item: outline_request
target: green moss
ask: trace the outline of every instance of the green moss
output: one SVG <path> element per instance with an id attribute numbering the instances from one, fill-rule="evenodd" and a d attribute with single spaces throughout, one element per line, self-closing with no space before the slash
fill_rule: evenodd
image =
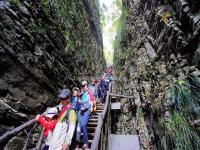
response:
<path id="1" fill-rule="evenodd" d="M 167 141 L 167 143 L 165 144 L 172 146 L 172 149 L 177 150 L 189 150 L 198 149 L 200 145 L 200 138 L 196 131 L 191 127 L 186 119 L 178 112 L 174 111 L 171 118 L 160 119 L 160 122 L 164 129 L 168 137 L 169 137 L 173 140 Z"/>
<path id="2" fill-rule="evenodd" d="M 21 4 L 19 0 L 8 0 L 10 4 L 18 6 L 20 6 L 20 4 Z"/>
<path id="3" fill-rule="evenodd" d="M 47 17 L 51 17 L 50 16 L 51 9 L 50 0 L 42 0 L 42 4 L 44 12 Z"/>
<path id="4" fill-rule="evenodd" d="M 200 80 L 199 78 L 189 74 L 185 80 L 179 80 L 175 83 L 169 87 L 168 91 L 167 91 L 170 96 L 171 100 L 175 110 L 182 112 L 185 116 L 189 116 L 192 114 L 200 115 L 199 109 L 200 105 L 199 106 L 200 100 L 199 102 L 200 89 L 199 91 L 200 85 Z"/>
<path id="5" fill-rule="evenodd" d="M 28 26 L 29 27 L 29 31 L 32 33 L 46 34 L 45 33 L 46 31 L 45 30 L 42 24 L 42 23 L 41 19 L 38 19 L 37 25 L 32 19 L 30 22 Z"/>

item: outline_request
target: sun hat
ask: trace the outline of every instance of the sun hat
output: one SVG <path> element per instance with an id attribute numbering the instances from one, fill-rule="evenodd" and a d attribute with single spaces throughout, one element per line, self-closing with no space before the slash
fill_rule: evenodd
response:
<path id="1" fill-rule="evenodd" d="M 56 115 L 58 114 L 58 109 L 54 107 L 49 109 L 48 108 L 47 114 L 45 116 L 49 118 L 51 118 Z"/>
<path id="2" fill-rule="evenodd" d="M 79 88 L 78 87 L 74 87 L 72 90 L 74 93 L 75 90 L 79 92 L 80 92 Z"/>

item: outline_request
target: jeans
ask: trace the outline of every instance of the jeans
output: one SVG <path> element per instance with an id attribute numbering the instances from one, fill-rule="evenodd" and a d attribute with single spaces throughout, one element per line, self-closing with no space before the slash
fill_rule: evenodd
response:
<path id="1" fill-rule="evenodd" d="M 82 130 L 83 136 L 83 140 L 84 144 L 89 144 L 88 139 L 88 132 L 87 125 L 89 120 L 90 114 L 89 109 L 88 111 L 81 113 L 80 118 L 81 132 Z"/>
<path id="2" fill-rule="evenodd" d="M 102 88 L 101 90 L 101 94 L 102 102 L 105 103 L 107 94 L 107 89 L 106 88 Z"/>
<path id="3" fill-rule="evenodd" d="M 42 149 L 44 150 L 48 150 L 49 148 L 49 146 L 48 145 L 44 145 L 46 146 Z"/>

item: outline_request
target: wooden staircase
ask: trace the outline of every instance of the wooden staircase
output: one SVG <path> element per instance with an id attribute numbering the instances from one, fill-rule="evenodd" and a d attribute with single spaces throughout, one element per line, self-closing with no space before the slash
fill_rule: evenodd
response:
<path id="1" fill-rule="evenodd" d="M 96 106 L 97 104 L 96 111 L 92 113 L 88 123 L 88 133 L 90 146 L 92 143 L 94 138 L 95 132 L 98 122 L 98 114 L 103 112 L 103 111 L 105 104 L 103 104 L 99 101 L 97 101 Z"/>

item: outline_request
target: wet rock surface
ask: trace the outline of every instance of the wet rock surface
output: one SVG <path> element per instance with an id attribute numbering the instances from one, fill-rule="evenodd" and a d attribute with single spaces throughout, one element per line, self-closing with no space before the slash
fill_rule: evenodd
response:
<path id="1" fill-rule="evenodd" d="M 118 44 L 116 44 L 114 57 L 115 73 L 117 77 L 116 86 L 115 88 L 118 93 L 126 95 L 134 96 L 134 100 L 133 104 L 135 109 L 130 108 L 133 106 L 127 104 L 126 100 L 121 101 L 122 105 L 128 107 L 123 107 L 117 125 L 117 134 L 139 134 L 141 145 L 141 149 L 170 149 L 167 144 L 165 134 L 161 127 L 159 125 L 159 119 L 163 117 L 170 117 L 169 111 L 171 107 L 171 103 L 166 94 L 167 89 L 177 80 L 183 80 L 190 73 L 199 77 L 199 60 L 200 26 L 199 1 L 189 1 L 185 0 L 171 1 L 159 1 L 153 0 L 149 1 L 143 0 L 128 0 L 123 2 L 123 13 L 122 17 L 125 17 L 124 25 L 120 32 L 123 34 L 118 34 L 117 39 Z"/>
<path id="2" fill-rule="evenodd" d="M 0 121 L 2 125 L 9 126 L 16 126 L 27 120 L 30 115 L 43 111 L 47 107 L 57 103 L 56 98 L 59 91 L 65 85 L 70 88 L 73 86 L 78 86 L 82 78 L 99 75 L 105 63 L 103 56 L 101 30 L 100 32 L 98 5 L 95 1 L 70 1 L 66 3 L 60 2 L 55 5 L 54 0 L 50 1 L 36 0 L 37 1 L 23 0 L 2 0 L 0 3 Z M 87 2 L 87 10 L 84 6 L 84 2 Z M 63 12 L 67 12 L 64 17 Z"/>

